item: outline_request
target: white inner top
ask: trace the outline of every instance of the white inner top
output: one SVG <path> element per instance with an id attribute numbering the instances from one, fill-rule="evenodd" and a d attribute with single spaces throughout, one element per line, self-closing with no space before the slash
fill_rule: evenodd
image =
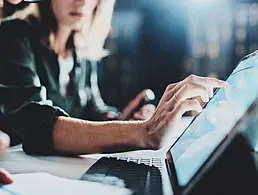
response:
<path id="1" fill-rule="evenodd" d="M 74 61 L 73 57 L 72 52 L 69 52 L 67 57 L 65 58 L 58 56 L 58 59 L 60 70 L 59 78 L 60 92 L 62 96 L 66 96 L 67 91 L 67 87 L 70 81 L 70 77 L 69 74 L 72 70 L 74 65 Z"/>

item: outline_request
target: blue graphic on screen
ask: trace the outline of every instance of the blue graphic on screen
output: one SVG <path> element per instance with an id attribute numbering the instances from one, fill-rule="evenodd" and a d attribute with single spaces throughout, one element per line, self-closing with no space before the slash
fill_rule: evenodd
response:
<path id="1" fill-rule="evenodd" d="M 190 180 L 218 145 L 221 142 L 236 123 L 244 114 L 256 98 L 258 94 L 258 69 L 256 64 L 258 64 L 258 57 L 253 57 L 243 61 L 242 61 L 227 80 L 229 86 L 225 88 L 221 88 L 214 97 L 210 101 L 199 117 L 196 118 L 186 131 L 172 148 L 171 151 L 174 162 L 179 184 L 181 186 L 185 186 Z"/>

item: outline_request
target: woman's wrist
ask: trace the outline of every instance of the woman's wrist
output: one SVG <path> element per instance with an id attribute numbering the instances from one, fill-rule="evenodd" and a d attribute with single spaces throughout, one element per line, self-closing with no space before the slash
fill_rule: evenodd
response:
<path id="1" fill-rule="evenodd" d="M 136 145 L 138 146 L 140 150 L 150 150 L 155 149 L 155 148 L 152 143 L 151 135 L 147 132 L 149 132 L 150 125 L 150 121 L 148 120 L 144 120 L 146 121 L 139 121 L 138 123 L 138 127 L 135 134 Z"/>
<path id="2" fill-rule="evenodd" d="M 142 149 L 149 150 L 158 150 L 162 148 L 164 143 L 164 141 L 162 138 L 164 135 L 161 134 L 156 132 L 158 130 L 156 129 L 166 128 L 167 124 L 167 123 L 164 119 L 164 122 L 158 124 L 160 125 L 156 126 L 157 121 L 153 121 L 153 119 L 151 118 L 142 123 L 141 125 L 142 131 L 142 140 L 143 142 Z"/>

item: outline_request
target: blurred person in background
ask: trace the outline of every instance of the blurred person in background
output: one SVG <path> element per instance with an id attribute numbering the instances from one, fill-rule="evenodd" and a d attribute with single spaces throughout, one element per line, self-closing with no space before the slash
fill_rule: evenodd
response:
<path id="1" fill-rule="evenodd" d="M 58 75 L 59 79 L 53 78 L 54 83 L 49 83 L 44 85 L 47 89 L 49 97 L 55 105 L 60 106 L 72 116 L 90 120 L 101 120 L 118 119 L 123 120 L 128 119 L 128 115 L 136 108 L 140 101 L 144 98 L 146 89 L 144 90 L 124 108 L 122 112 L 118 111 L 116 108 L 106 105 L 103 100 L 99 91 L 97 73 L 98 62 L 110 52 L 102 48 L 110 30 L 113 11 L 113 6 L 109 6 L 108 10 L 104 15 L 99 12 L 98 17 L 96 11 L 99 0 L 95 0 L 90 2 L 96 3 L 92 7 L 88 6 L 90 10 L 86 10 L 88 14 L 81 18 L 84 20 L 83 29 L 73 31 L 70 36 L 63 36 L 67 38 L 59 40 L 60 35 L 67 34 L 63 29 L 58 30 L 58 35 L 54 31 L 53 27 L 63 22 L 64 18 L 61 14 L 64 14 L 67 8 L 64 8 L 64 11 L 53 13 L 49 5 L 49 2 L 43 3 L 39 6 L 39 16 L 37 20 L 41 19 L 39 26 L 42 26 L 42 31 L 50 31 L 45 34 L 40 35 L 41 41 L 45 47 L 48 47 L 56 55 L 51 57 L 58 62 L 51 66 L 51 71 Z M 151 117 L 155 110 L 155 106 L 151 104 L 148 104 L 137 110 L 130 119 L 141 120 L 145 120 Z M 14 16 L 21 19 L 30 20 L 32 14 L 35 17 L 37 6 L 30 4 L 31 6 L 23 10 L 15 12 Z M 49 84 L 58 86 L 50 91 L 53 93 L 49 93 Z M 27 6 L 26 5 L 19 5 L 20 9 Z M 50 24 L 50 20 L 55 21 L 59 20 L 58 23 L 53 22 Z M 10 1 L 16 4 L 22 1 Z M 54 14 L 47 15 L 47 10 Z M 4 12 L 9 14 L 10 10 Z M 81 70 L 81 74 L 77 72 Z M 42 77 L 38 78 L 42 81 Z M 35 62 L 38 64 L 41 62 Z M 55 67 L 57 64 L 59 67 Z"/>
<path id="2" fill-rule="evenodd" d="M 90 73 L 86 75 L 89 77 L 86 84 L 88 86 L 86 94 L 91 97 L 87 103 L 86 108 L 83 113 L 81 117 L 85 119 L 94 120 L 101 120 L 112 119 L 112 118 L 124 120 L 131 111 L 136 107 L 140 100 L 144 98 L 144 94 L 145 90 L 144 90 L 133 100 L 123 110 L 119 118 L 120 112 L 113 107 L 107 106 L 102 99 L 99 90 L 97 80 L 97 66 L 96 62 L 106 55 L 109 51 L 102 50 L 91 52 L 87 51 L 87 56 L 83 57 L 89 61 L 87 65 Z M 94 26 L 92 29 L 92 34 L 96 34 L 93 32 L 102 31 L 105 33 L 100 34 L 93 39 L 100 39 L 105 40 L 106 36 L 107 36 L 109 31 L 112 14 L 111 15 L 101 20 L 93 20 L 92 26 Z M 150 104 L 149 105 L 145 105 L 137 112 L 133 115 L 133 119 L 144 120 L 150 117 L 153 113 L 156 107 Z M 27 9 L 27 11 L 18 12 L 14 15 L 21 18 L 25 16 L 24 15 L 28 14 L 33 10 Z M 67 76 L 63 75 L 62 79 L 60 74 L 60 84 L 62 87 L 62 80 L 66 80 L 64 83 L 67 83 Z M 65 87 L 59 89 L 63 92 L 65 91 Z M 8 14 L 11 11 L 9 10 L 5 12 Z M 99 55 L 99 51 L 104 53 Z M 81 94 L 83 97 L 83 92 L 81 89 Z M 96 56 L 92 56 L 93 52 Z M 71 113 L 69 109 L 66 110 Z M 61 70 L 63 66 L 60 66 Z M 21 5 L 18 6 L 22 7 Z M 59 72 L 62 73 L 62 71 Z"/>

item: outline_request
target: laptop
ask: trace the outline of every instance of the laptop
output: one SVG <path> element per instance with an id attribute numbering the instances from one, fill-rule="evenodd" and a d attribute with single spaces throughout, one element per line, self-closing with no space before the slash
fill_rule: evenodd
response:
<path id="1" fill-rule="evenodd" d="M 248 111 L 255 101 L 258 96 L 258 50 L 242 59 L 226 80 L 230 86 L 216 90 L 213 97 L 205 106 L 202 113 L 198 116 L 194 118 L 190 124 L 174 143 L 171 143 L 171 147 L 167 152 L 166 159 L 157 158 L 104 157 L 100 159 L 82 176 L 81 180 L 86 180 L 105 183 L 111 185 L 125 187 L 131 189 L 132 194 L 137 194 L 146 195 L 153 194 L 157 195 L 170 194 L 190 194 L 191 190 L 198 181 L 203 176 L 205 168 L 209 165 L 212 159 L 218 155 L 217 150 L 229 139 L 229 135 L 234 129 L 237 123 L 244 118 Z M 221 177 L 224 177 L 222 172 Z"/>

